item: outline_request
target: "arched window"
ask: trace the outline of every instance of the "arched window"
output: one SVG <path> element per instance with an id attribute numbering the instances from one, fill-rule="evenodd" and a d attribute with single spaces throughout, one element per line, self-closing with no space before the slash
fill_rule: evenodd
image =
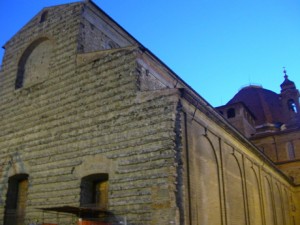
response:
<path id="1" fill-rule="evenodd" d="M 93 174 L 82 178 L 81 183 L 80 205 L 84 207 L 95 207 L 103 209 L 107 209 L 108 205 L 108 174 Z"/>
<path id="2" fill-rule="evenodd" d="M 50 40 L 46 38 L 42 38 L 32 43 L 27 49 L 26 49 L 21 58 L 18 65 L 18 69 L 15 84 L 15 89 L 22 88 L 24 84 L 34 84 L 46 77 L 49 73 L 49 69 L 50 61 L 52 53 L 53 46 Z"/>
<path id="3" fill-rule="evenodd" d="M 5 211 L 4 220 L 4 225 L 10 225 L 12 224 L 17 225 L 21 225 L 25 224 L 25 213 L 27 200 L 28 186 L 28 175 L 26 174 L 19 174 L 9 178 L 8 185 L 8 189 L 6 197 Z"/>
<path id="4" fill-rule="evenodd" d="M 288 102 L 288 108 L 289 110 L 295 112 L 293 113 L 297 113 L 297 108 L 295 103 L 293 99 L 289 99 Z"/>
<path id="5" fill-rule="evenodd" d="M 291 160 L 295 159 L 295 155 L 294 146 L 292 142 L 288 142 L 286 146 L 287 154 L 288 159 Z"/>
<path id="6" fill-rule="evenodd" d="M 227 118 L 234 118 L 235 116 L 235 109 L 233 108 L 229 108 L 227 111 Z"/>

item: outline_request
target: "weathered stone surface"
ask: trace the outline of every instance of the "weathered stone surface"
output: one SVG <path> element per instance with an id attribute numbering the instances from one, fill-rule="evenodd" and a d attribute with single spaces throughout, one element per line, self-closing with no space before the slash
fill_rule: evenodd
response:
<path id="1" fill-rule="evenodd" d="M 126 216 L 128 224 L 137 225 L 198 224 L 261 224 L 266 218 L 291 224 L 293 219 L 298 221 L 297 190 L 258 150 L 238 134 L 198 95 L 155 57 L 144 49 L 129 35 L 106 16 L 90 1 L 47 8 L 37 15 L 5 45 L 6 51 L 1 72 L 0 103 L 0 224 L 3 223 L 5 204 L 9 178 L 17 174 L 28 174 L 29 185 L 26 212 L 26 222 L 44 219 L 48 222 L 59 223 L 52 213 L 42 213 L 41 208 L 80 205 L 81 179 L 92 174 L 109 174 L 109 209 L 118 216 Z M 47 74 L 27 82 L 27 73 L 22 87 L 15 89 L 15 83 L 19 62 L 25 52 L 30 55 L 29 46 L 39 39 L 52 41 L 53 45 Z M 74 224 L 77 218 L 63 214 L 59 224 Z M 48 10 L 48 17 L 44 22 L 40 22 L 41 14 Z M 281 212 L 279 207 L 274 208 L 274 202 L 283 206 Z M 274 216 L 267 213 L 277 210 Z M 275 201 L 270 203 L 269 196 Z M 34 58 L 41 54 L 33 54 Z"/>

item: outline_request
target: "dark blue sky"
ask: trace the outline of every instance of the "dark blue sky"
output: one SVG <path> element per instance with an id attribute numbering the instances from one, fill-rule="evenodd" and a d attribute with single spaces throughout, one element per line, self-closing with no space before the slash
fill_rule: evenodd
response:
<path id="1" fill-rule="evenodd" d="M 278 93 L 283 79 L 282 67 L 285 66 L 290 79 L 300 87 L 300 0 L 192 0 L 187 1 L 177 0 L 170 1 L 152 0 L 144 1 L 132 0 L 94 0 L 94 2 L 165 63 L 209 102 L 214 106 L 225 104 L 241 87 L 252 83 L 261 85 L 265 88 L 272 90 Z M 4 45 L 16 32 L 44 7 L 71 2 L 67 0 L 0 0 L 0 23 L 1 27 L 0 44 Z M 4 53 L 1 49 L 0 59 Z"/>

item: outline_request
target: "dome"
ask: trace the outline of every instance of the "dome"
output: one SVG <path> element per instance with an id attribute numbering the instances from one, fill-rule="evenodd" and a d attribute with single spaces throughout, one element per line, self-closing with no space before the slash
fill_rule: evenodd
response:
<path id="1" fill-rule="evenodd" d="M 227 104 L 227 105 L 235 103 L 241 102 L 247 106 L 247 107 L 253 114 L 256 118 L 256 126 L 261 125 L 268 123 L 275 123 L 282 122 L 280 111 L 280 100 L 279 95 L 272 91 L 265 89 L 260 86 L 255 86 L 251 85 L 241 89 Z"/>
<path id="2" fill-rule="evenodd" d="M 289 89 L 296 89 L 295 83 L 293 81 L 289 80 L 287 75 L 285 75 L 284 78 L 285 78 L 284 82 L 280 85 L 281 89 L 281 93 L 282 92 Z"/>

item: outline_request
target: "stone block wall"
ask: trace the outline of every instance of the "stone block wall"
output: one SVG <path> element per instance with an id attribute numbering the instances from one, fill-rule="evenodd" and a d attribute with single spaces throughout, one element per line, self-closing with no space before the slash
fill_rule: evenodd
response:
<path id="1" fill-rule="evenodd" d="M 176 178 L 174 153 L 175 133 L 175 118 L 178 96 L 172 92 L 153 96 L 146 93 L 138 95 L 138 74 L 135 49 L 114 49 L 85 55 L 80 53 L 82 40 L 77 38 L 81 28 L 83 3 L 78 3 L 43 9 L 48 12 L 45 21 L 40 22 L 42 11 L 6 44 L 6 51 L 1 74 L 1 103 L 0 114 L 1 118 L 0 145 L 1 164 L 0 179 L 0 223 L 3 222 L 5 203 L 9 177 L 18 174 L 28 174 L 29 185 L 26 212 L 26 223 L 44 219 L 57 223 L 58 219 L 49 214 L 44 215 L 40 209 L 57 206 L 80 206 L 80 184 L 82 177 L 96 173 L 104 173 L 109 175 L 109 210 L 120 216 L 126 216 L 129 224 L 167 224 L 175 218 L 177 208 L 174 195 Z M 40 39 L 50 41 L 53 47 L 48 69 L 50 73 L 32 82 L 28 82 L 28 76 L 24 76 L 24 86 L 15 90 L 15 81 L 18 70 L 19 61 L 26 51 L 25 64 L 38 45 L 31 44 Z M 60 218 L 61 223 L 70 224 L 70 218 Z"/>
<path id="2" fill-rule="evenodd" d="M 76 224 L 77 217 L 64 214 L 43 213 L 42 208 L 69 206 L 80 207 L 81 182 L 83 178 L 95 174 L 104 174 L 108 179 L 108 209 L 118 217 L 126 217 L 129 225 L 204 224 L 237 224 L 292 225 L 299 224 L 297 189 L 282 173 L 245 138 L 238 133 L 208 104 L 162 63 L 144 48 L 137 46 L 137 42 L 107 17 L 90 2 L 82 2 L 45 9 L 35 17 L 6 44 L 6 52 L 0 77 L 0 225 L 3 221 L 8 181 L 14 175 L 28 175 L 28 191 L 25 222 L 42 221 L 49 223 Z M 15 81 L 21 67 L 25 82 L 16 89 Z M 46 40 L 47 51 L 34 50 L 44 46 Z M 195 101 L 191 101 L 184 93 L 191 93 Z M 49 56 L 49 60 L 39 61 L 41 57 Z M 38 69 L 32 69 L 36 62 L 40 64 Z M 40 73 L 45 65 L 46 74 Z"/>
<path id="3" fill-rule="evenodd" d="M 1 121 L 1 125 L 4 129 L 1 138 L 2 170 L 1 183 L 1 190 L 2 208 L 5 201 L 6 183 L 9 176 L 15 173 L 25 173 L 29 175 L 29 181 L 27 215 L 28 220 L 36 218 L 42 219 L 39 208 L 68 205 L 78 206 L 79 202 L 81 178 L 89 174 L 98 173 L 109 173 L 109 209 L 118 214 L 125 215 L 132 224 L 157 224 L 158 220 L 165 224 L 174 217 L 176 209 L 173 196 L 175 179 L 174 164 L 174 114 L 178 99 L 172 94 L 161 95 L 151 99 L 141 97 L 137 98 L 137 83 L 136 56 L 133 50 L 121 49 L 105 53 L 101 58 L 77 67 L 74 65 L 72 73 L 54 74 L 42 84 L 29 89 L 25 88 L 15 91 L 15 98 L 11 97 L 11 101 L 19 100 L 17 106 L 11 108 L 10 114 L 2 115 L 7 117 Z M 1 112 L 8 111 L 10 107 L 3 105 Z M 15 126 L 11 126 L 13 122 L 19 123 Z M 164 193 L 169 193 L 163 197 Z"/>
<path id="4" fill-rule="evenodd" d="M 186 220 L 193 224 L 229 224 L 233 225 L 248 224 L 264 224 L 268 225 L 281 224 L 298 224 L 299 218 L 297 189 L 291 183 L 273 164 L 254 147 L 239 139 L 237 135 L 231 136 L 221 124 L 213 122 L 209 116 L 209 111 L 198 109 L 190 103 L 182 101 L 185 118 L 185 122 L 182 126 L 186 131 L 184 148 L 182 153 L 185 164 L 185 192 L 191 201 L 185 206 L 186 214 Z"/>

